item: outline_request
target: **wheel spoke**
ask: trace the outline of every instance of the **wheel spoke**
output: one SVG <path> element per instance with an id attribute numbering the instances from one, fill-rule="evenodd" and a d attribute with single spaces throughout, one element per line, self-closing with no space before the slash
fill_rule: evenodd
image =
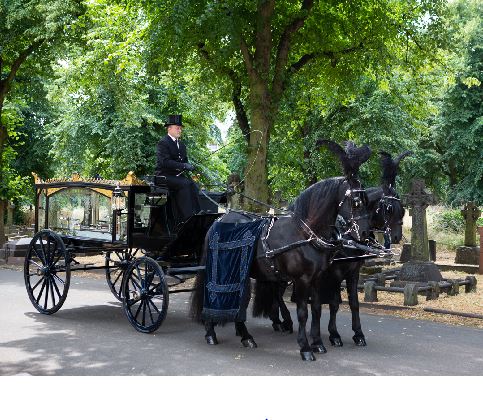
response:
<path id="1" fill-rule="evenodd" d="M 58 281 L 64 285 L 65 285 L 65 281 L 55 274 L 53 274 L 53 278 L 54 276 Z"/>
<path id="2" fill-rule="evenodd" d="M 128 307 L 130 308 L 135 304 L 140 301 L 139 297 L 138 299 L 128 299 L 127 302 Z"/>
<path id="3" fill-rule="evenodd" d="M 141 284 L 142 285 L 143 285 L 143 281 L 142 277 L 143 277 L 140 271 L 139 265 L 136 265 L 137 277 L 139 280 Z M 133 274 L 134 276 L 134 273 Z"/>
<path id="4" fill-rule="evenodd" d="M 55 289 L 60 300 L 61 297 L 61 294 L 57 285 L 55 281 L 55 277 L 57 276 L 53 275 L 52 282 L 53 286 Z"/>
<path id="5" fill-rule="evenodd" d="M 132 278 L 131 276 L 130 280 L 135 289 L 139 290 L 140 292 L 141 288 L 140 284 L 136 281 L 134 277 L 135 277 L 134 273 L 132 273 Z"/>
<path id="6" fill-rule="evenodd" d="M 134 317 L 135 320 L 137 320 L 137 318 L 141 309 L 142 305 L 142 301 L 140 305 L 139 303 L 139 307 L 137 309 L 136 313 Z"/>
<path id="7" fill-rule="evenodd" d="M 145 326 L 146 310 L 146 302 L 144 299 L 142 303 L 143 308 L 142 325 Z"/>
<path id="8" fill-rule="evenodd" d="M 45 278 L 45 276 L 42 276 L 38 282 L 36 283 L 34 287 L 31 287 L 31 291 L 33 292 L 37 287 Z"/>
<path id="9" fill-rule="evenodd" d="M 55 307 L 55 299 L 53 283 L 54 282 L 53 278 L 49 278 L 49 282 L 51 291 L 52 305 L 52 307 Z"/>
<path id="10" fill-rule="evenodd" d="M 147 310 L 149 311 L 149 315 L 151 320 L 151 324 L 154 324 L 155 322 L 153 318 L 151 309 L 150 308 L 150 304 L 149 306 L 150 300 L 148 299 L 146 300 L 147 304 Z"/>
<path id="11" fill-rule="evenodd" d="M 39 301 L 42 296 L 44 288 L 45 288 L 45 277 L 43 277 L 43 281 L 41 289 L 38 296 L 37 295 L 36 303 L 39 304 Z"/>
<path id="12" fill-rule="evenodd" d="M 29 259 L 29 263 L 31 263 L 35 265 L 39 268 L 43 268 L 43 266 L 42 266 L 35 261 L 31 259 Z"/>
<path id="13" fill-rule="evenodd" d="M 121 275 L 124 273 L 121 271 L 120 270 L 116 278 L 112 283 L 113 286 L 115 286 L 117 282 L 118 282 L 121 277 Z"/>
<path id="14" fill-rule="evenodd" d="M 57 259 L 50 264 L 51 267 L 55 267 L 55 266 L 63 256 L 62 253 L 59 253 L 59 256 L 56 258 Z"/>
<path id="15" fill-rule="evenodd" d="M 158 283 L 152 283 L 152 287 L 148 290 L 148 294 L 151 296 L 154 296 L 156 293 L 155 292 L 157 288 L 158 288 L 160 284 Z"/>
<path id="16" fill-rule="evenodd" d="M 151 299 L 149 299 L 148 302 L 159 315 L 160 312 L 157 307 Z"/>
<path id="17" fill-rule="evenodd" d="M 37 251 L 36 246 L 36 245 L 35 243 L 32 247 L 32 249 L 42 264 L 43 263 L 45 262 L 42 259 L 42 258 Z"/>
<path id="18" fill-rule="evenodd" d="M 49 279 L 47 276 L 46 281 L 45 295 L 44 304 L 44 309 L 47 309 L 48 304 L 49 288 L 50 288 L 49 283 Z"/>

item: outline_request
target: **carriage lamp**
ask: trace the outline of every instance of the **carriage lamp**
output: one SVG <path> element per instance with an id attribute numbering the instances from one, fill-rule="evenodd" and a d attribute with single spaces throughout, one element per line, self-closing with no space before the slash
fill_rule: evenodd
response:
<path id="1" fill-rule="evenodd" d="M 125 197 L 123 192 L 119 185 L 117 185 L 113 192 L 112 199 L 113 197 L 112 207 L 113 205 L 113 210 L 120 212 L 125 208 Z"/>

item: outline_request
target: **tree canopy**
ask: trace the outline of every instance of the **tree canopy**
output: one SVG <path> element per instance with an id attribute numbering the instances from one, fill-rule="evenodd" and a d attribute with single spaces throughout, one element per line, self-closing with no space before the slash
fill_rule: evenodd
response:
<path id="1" fill-rule="evenodd" d="M 217 1 L 91 0 L 0 0 L 0 199 L 29 200 L 28 177 L 32 169 L 43 176 L 66 175 L 76 171 L 86 176 L 123 177 L 130 169 L 141 175 L 153 172 L 156 144 L 164 130 L 162 126 L 167 114 L 182 113 L 186 124 L 185 137 L 192 160 L 198 164 L 206 183 L 224 180 L 231 171 L 241 172 L 247 195 L 267 201 L 276 189 L 287 199 L 296 196 L 302 189 L 321 178 L 341 174 L 338 164 L 327 151 L 315 148 L 316 139 L 323 138 L 367 144 L 375 151 L 384 150 L 395 154 L 409 148 L 416 153 L 403 163 L 399 188 L 403 192 L 413 176 L 423 177 L 444 201 L 457 204 L 470 199 L 481 202 L 483 185 L 481 113 L 482 47 L 481 1 L 414 0 L 404 1 L 267 0 Z M 360 173 L 367 185 L 377 184 L 381 173 L 376 152 Z M 224 140 L 217 124 L 231 114 L 235 121 Z M 211 155 L 209 144 L 223 145 L 223 149 Z"/>

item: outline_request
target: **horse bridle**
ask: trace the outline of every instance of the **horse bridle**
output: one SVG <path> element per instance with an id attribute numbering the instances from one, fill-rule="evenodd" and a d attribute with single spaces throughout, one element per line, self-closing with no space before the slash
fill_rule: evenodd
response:
<path id="1" fill-rule="evenodd" d="M 366 190 L 360 187 L 356 189 L 350 188 L 349 180 L 345 180 L 349 184 L 349 188 L 346 191 L 344 197 L 338 206 L 339 210 L 341 208 L 346 200 L 350 200 L 350 218 L 346 221 L 342 215 L 338 212 L 337 219 L 346 232 L 341 233 L 341 237 L 352 232 L 355 233 L 357 240 L 360 241 L 359 225 L 358 225 L 357 221 L 366 216 L 358 216 L 354 217 L 353 210 L 355 208 L 361 208 L 363 205 L 362 199 L 358 196 L 352 195 L 355 193 L 366 194 Z"/>
<path id="2" fill-rule="evenodd" d="M 381 230 L 385 235 L 391 235 L 391 228 L 389 222 L 388 213 L 390 213 L 390 209 L 393 208 L 393 204 L 388 203 L 388 199 L 389 200 L 401 201 L 400 198 L 394 195 L 385 195 L 384 192 L 381 198 L 380 198 L 378 206 L 376 210 L 376 214 L 380 214 L 379 213 L 382 208 L 382 215 L 384 224 Z M 379 231 L 378 229 L 374 231 Z"/>

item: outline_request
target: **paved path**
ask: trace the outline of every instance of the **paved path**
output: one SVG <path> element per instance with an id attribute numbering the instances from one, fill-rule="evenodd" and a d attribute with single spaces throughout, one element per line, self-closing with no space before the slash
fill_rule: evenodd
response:
<path id="1" fill-rule="evenodd" d="M 156 333 L 149 335 L 136 332 L 126 319 L 119 304 L 111 295 L 104 281 L 83 277 L 73 277 L 68 297 L 63 307 L 55 315 L 47 316 L 36 312 L 26 295 L 22 272 L 0 269 L 0 375 L 483 375 L 483 330 L 465 327 L 457 327 L 436 323 L 362 314 L 362 324 L 368 343 L 366 348 L 355 347 L 351 341 L 350 316 L 349 312 L 341 312 L 339 319 L 339 331 L 345 343 L 343 348 L 330 348 L 327 332 L 323 329 L 323 338 L 328 350 L 328 354 L 318 355 L 315 362 L 301 362 L 295 335 L 281 335 L 273 331 L 267 320 L 249 318 L 248 328 L 260 346 L 256 349 L 246 349 L 242 347 L 232 325 L 218 329 L 219 346 L 207 346 L 204 340 L 204 330 L 187 317 L 189 294 L 171 294 L 167 320 Z M 326 326 L 328 313 L 325 309 L 323 324 Z M 292 316 L 295 320 L 295 307 L 291 305 Z"/>

